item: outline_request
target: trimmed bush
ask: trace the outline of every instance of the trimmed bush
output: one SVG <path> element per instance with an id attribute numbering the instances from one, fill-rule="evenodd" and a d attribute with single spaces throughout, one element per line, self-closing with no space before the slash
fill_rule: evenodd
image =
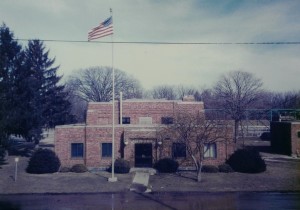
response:
<path id="1" fill-rule="evenodd" d="M 223 164 L 222 164 L 218 166 L 219 172 L 226 173 L 230 173 L 235 171 L 231 168 L 231 166 L 225 163 Z"/>
<path id="2" fill-rule="evenodd" d="M 219 171 L 218 167 L 211 165 L 203 165 L 201 171 L 201 172 L 208 173 L 215 173 L 219 172 Z"/>
<path id="3" fill-rule="evenodd" d="M 179 166 L 178 162 L 172 159 L 168 158 L 164 158 L 159 160 L 155 163 L 154 168 L 158 170 L 161 173 L 172 173 L 176 172 Z"/>
<path id="4" fill-rule="evenodd" d="M 245 173 L 258 173 L 262 172 L 266 170 L 266 166 L 265 162 L 261 157 L 258 151 L 251 149 L 239 149 L 233 153 L 227 161 L 226 163 L 229 164 L 234 171 Z"/>
<path id="5" fill-rule="evenodd" d="M 83 173 L 88 171 L 87 167 L 85 165 L 81 164 L 75 164 L 75 166 L 74 164 L 70 170 L 71 172 L 78 173 Z"/>
<path id="6" fill-rule="evenodd" d="M 130 165 L 129 161 L 125 160 L 121 158 L 119 158 L 115 160 L 114 167 L 114 172 L 117 173 L 122 174 L 129 173 L 130 169 Z M 110 166 L 108 170 L 110 173 L 112 170 L 112 166 Z"/>
<path id="7" fill-rule="evenodd" d="M 29 163 L 26 170 L 28 173 L 37 174 L 53 173 L 58 171 L 60 166 L 60 161 L 59 159 L 53 151 L 48 149 L 37 149 L 39 150 L 35 151 L 29 161 Z"/>

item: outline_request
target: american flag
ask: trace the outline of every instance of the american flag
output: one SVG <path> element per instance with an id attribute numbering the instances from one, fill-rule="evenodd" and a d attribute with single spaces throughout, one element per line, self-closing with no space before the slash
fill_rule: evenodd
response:
<path id="1" fill-rule="evenodd" d="M 88 41 L 94 40 L 100 38 L 113 34 L 112 16 L 110 17 L 104 21 L 100 23 L 100 25 L 92 29 L 88 34 Z"/>

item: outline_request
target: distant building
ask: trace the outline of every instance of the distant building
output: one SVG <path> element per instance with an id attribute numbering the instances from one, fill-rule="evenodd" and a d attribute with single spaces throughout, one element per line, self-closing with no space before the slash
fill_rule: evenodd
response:
<path id="1" fill-rule="evenodd" d="M 190 97 L 186 97 L 182 100 L 143 100 L 133 99 L 115 102 L 115 157 L 123 158 L 129 161 L 132 167 L 152 167 L 157 160 L 164 157 L 170 157 L 180 161 L 182 167 L 194 166 L 187 159 L 189 158 L 184 145 L 175 142 L 168 139 L 160 140 L 156 134 L 159 128 L 173 123 L 174 115 L 178 112 L 185 112 L 200 113 L 204 115 L 204 106 L 203 102 L 196 101 Z M 112 102 L 92 102 L 88 104 L 86 124 L 66 125 L 56 126 L 55 131 L 55 151 L 60 159 L 62 166 L 71 166 L 75 164 L 84 164 L 88 167 L 106 168 L 111 165 L 112 147 Z M 228 156 L 233 152 L 233 146 L 219 142 L 209 146 L 210 147 L 205 156 L 205 160 L 206 164 L 218 164 L 223 163 Z"/>
<path id="2" fill-rule="evenodd" d="M 285 155 L 296 156 L 300 157 L 300 122 L 298 121 L 289 121 L 291 122 L 285 121 L 287 122 L 271 122 L 271 146 L 272 152 Z"/>

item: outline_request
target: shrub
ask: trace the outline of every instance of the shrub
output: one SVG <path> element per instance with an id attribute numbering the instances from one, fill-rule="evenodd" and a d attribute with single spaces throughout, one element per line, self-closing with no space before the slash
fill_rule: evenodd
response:
<path id="1" fill-rule="evenodd" d="M 130 169 L 130 165 L 129 161 L 125 160 L 121 158 L 119 158 L 115 160 L 114 167 L 114 172 L 117 173 L 122 174 L 129 173 Z M 109 166 L 111 167 L 107 170 L 110 172 L 112 171 L 112 166 Z"/>
<path id="2" fill-rule="evenodd" d="M 219 172 L 228 173 L 234 172 L 234 171 L 231 167 L 231 166 L 225 163 L 223 164 L 222 164 L 218 166 Z"/>
<path id="3" fill-rule="evenodd" d="M 5 149 L 4 148 L 0 146 L 0 159 L 4 159 L 5 157 Z"/>
<path id="4" fill-rule="evenodd" d="M 227 161 L 227 162 L 231 167 L 234 171 L 245 173 L 258 173 L 262 172 L 266 170 L 266 166 L 265 162 L 261 157 L 258 151 L 251 149 L 239 149 L 233 153 Z"/>
<path id="5" fill-rule="evenodd" d="M 211 165 L 203 165 L 201 171 L 201 172 L 210 173 L 217 173 L 219 171 L 218 168 L 218 167 Z"/>
<path id="6" fill-rule="evenodd" d="M 60 166 L 60 161 L 59 159 L 53 151 L 48 149 L 37 149 L 39 150 L 35 151 L 29 161 L 29 163 L 26 170 L 29 173 L 37 174 L 52 173 L 57 172 Z"/>
<path id="7" fill-rule="evenodd" d="M 164 173 L 172 173 L 176 172 L 179 166 L 178 162 L 172 159 L 168 158 L 164 158 L 159 160 L 155 163 L 154 168 L 158 170 L 159 172 Z"/>
<path id="8" fill-rule="evenodd" d="M 70 170 L 72 172 L 79 173 L 83 173 L 88 171 L 87 167 L 85 165 L 81 164 L 76 164 L 72 166 Z"/>
<path id="9" fill-rule="evenodd" d="M 0 165 L 2 165 L 7 164 L 5 158 L 6 160 L 6 150 L 0 146 Z"/>

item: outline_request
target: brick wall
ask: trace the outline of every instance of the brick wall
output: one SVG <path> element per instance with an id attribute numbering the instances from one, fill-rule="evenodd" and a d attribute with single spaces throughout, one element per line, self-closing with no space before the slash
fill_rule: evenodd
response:
<path id="1" fill-rule="evenodd" d="M 153 163 L 158 159 L 165 157 L 172 157 L 172 140 L 163 140 L 162 145 L 158 146 L 157 131 L 157 125 L 161 123 L 161 117 L 172 117 L 177 112 L 181 111 L 185 112 L 204 113 L 204 107 L 202 102 L 188 101 L 146 100 L 124 100 L 122 104 L 123 113 L 122 116 L 126 117 L 130 117 L 131 124 L 119 125 L 119 119 L 120 109 L 119 102 L 115 102 L 115 124 L 115 158 L 121 157 L 129 161 L 132 167 L 135 165 L 135 144 L 143 144 L 145 143 L 152 144 L 152 151 Z M 112 143 L 112 122 L 111 118 L 112 114 L 112 103 L 108 102 L 100 103 L 93 102 L 88 104 L 87 118 L 86 125 L 73 125 L 57 126 L 55 130 L 55 151 L 59 157 L 63 166 L 71 166 L 78 163 L 83 164 L 89 167 L 108 167 L 111 163 L 111 157 L 102 157 L 102 143 Z M 217 148 L 217 159 L 206 159 L 204 164 L 218 164 L 224 162 L 226 158 L 226 154 L 231 154 L 233 151 L 233 147 L 229 146 L 226 147 L 224 143 L 218 143 Z M 71 143 L 84 143 L 84 158 L 71 158 Z M 139 124 L 139 117 L 152 117 L 152 125 L 143 125 Z M 182 165 L 191 165 L 191 161 L 182 161 Z M 123 144 L 126 140 L 127 145 Z"/>
<path id="2" fill-rule="evenodd" d="M 152 117 L 152 124 L 161 124 L 161 117 L 172 117 L 176 113 L 180 111 L 189 112 L 203 112 L 204 108 L 203 102 L 187 101 L 181 101 L 159 100 L 124 100 L 122 103 L 122 117 L 130 117 L 130 124 L 139 124 L 139 117 Z M 92 103 L 94 102 L 88 104 L 87 119 L 87 125 L 108 125 L 112 124 L 112 102 Z M 120 118 L 120 104 L 117 100 L 115 103 L 115 124 L 119 124 Z"/>
<path id="3" fill-rule="evenodd" d="M 291 143 L 292 147 L 291 151 L 293 156 L 297 156 L 300 157 L 300 136 L 297 135 L 300 135 L 300 122 L 292 122 L 291 125 Z"/>
<path id="4" fill-rule="evenodd" d="M 85 164 L 85 162 L 84 158 L 72 158 L 71 155 L 71 143 L 81 143 L 85 144 L 85 126 L 81 125 L 83 126 L 57 126 L 55 129 L 55 152 L 58 156 L 61 162 L 61 165 L 69 167 L 75 164 Z"/>
<path id="5" fill-rule="evenodd" d="M 273 152 L 281 154 L 296 156 L 300 156 L 300 139 L 298 136 L 298 132 L 300 132 L 300 122 L 272 122 L 271 125 L 271 147 Z"/>

